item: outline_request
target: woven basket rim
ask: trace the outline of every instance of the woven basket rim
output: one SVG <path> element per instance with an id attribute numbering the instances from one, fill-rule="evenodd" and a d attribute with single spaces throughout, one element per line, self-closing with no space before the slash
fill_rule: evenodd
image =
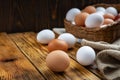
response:
<path id="1" fill-rule="evenodd" d="M 115 27 L 113 26 L 119 23 L 120 23 L 120 19 L 115 22 L 111 24 L 109 24 L 104 27 L 100 28 L 101 27 L 89 28 L 81 26 L 73 25 L 69 20 L 68 22 L 65 18 L 64 20 L 64 23 L 66 23 L 72 26 L 73 27 L 78 27 L 84 30 L 89 31 L 98 31 L 103 30 L 110 27 Z"/>

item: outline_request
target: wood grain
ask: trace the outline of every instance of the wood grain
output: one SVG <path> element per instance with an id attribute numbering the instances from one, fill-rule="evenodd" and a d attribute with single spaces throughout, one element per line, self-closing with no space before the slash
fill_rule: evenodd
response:
<path id="1" fill-rule="evenodd" d="M 34 67 L 25 57 L 15 45 L 7 35 L 6 33 L 0 33 L 0 80 L 45 80 L 44 78 Z"/>
<path id="2" fill-rule="evenodd" d="M 48 46 L 46 45 L 42 45 L 36 42 L 36 34 L 32 32 L 30 33 L 21 33 L 11 34 L 9 35 L 10 37 L 16 44 L 23 53 L 36 67 L 44 76 L 46 79 L 53 80 L 100 80 L 100 78 L 99 78 L 89 71 L 80 65 L 75 61 L 72 59 L 71 58 L 71 63 L 68 69 L 61 73 L 56 73 L 51 71 L 46 65 L 46 64 L 45 60 L 48 53 L 48 51 L 46 47 Z"/>

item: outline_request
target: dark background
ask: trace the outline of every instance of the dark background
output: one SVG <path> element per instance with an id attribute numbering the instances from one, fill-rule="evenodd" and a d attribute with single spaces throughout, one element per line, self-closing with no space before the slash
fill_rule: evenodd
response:
<path id="1" fill-rule="evenodd" d="M 48 29 L 52 29 L 54 27 L 64 27 L 63 21 L 68 10 L 74 7 L 76 7 L 80 9 L 83 9 L 85 6 L 90 5 L 96 4 L 98 3 L 115 4 L 119 4 L 120 2 L 120 0 L 0 0 L 0 32 L 6 32 L 11 33 L 20 32 L 33 31 L 37 32 L 43 29 L 50 28 Z"/>

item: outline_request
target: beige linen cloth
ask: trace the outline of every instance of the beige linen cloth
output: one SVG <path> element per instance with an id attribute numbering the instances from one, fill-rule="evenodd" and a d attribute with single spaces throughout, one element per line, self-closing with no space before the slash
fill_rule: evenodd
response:
<path id="1" fill-rule="evenodd" d="M 120 80 L 120 40 L 117 41 L 112 44 L 111 44 L 104 42 L 96 42 L 90 41 L 83 39 L 81 43 L 82 46 L 86 46 L 85 45 L 93 47 L 94 49 L 101 50 L 97 53 L 96 62 L 97 66 L 100 71 L 104 76 L 107 80 Z"/>

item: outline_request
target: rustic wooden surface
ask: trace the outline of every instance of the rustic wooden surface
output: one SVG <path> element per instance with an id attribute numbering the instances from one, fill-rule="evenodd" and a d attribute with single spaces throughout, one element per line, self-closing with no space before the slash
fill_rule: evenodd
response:
<path id="1" fill-rule="evenodd" d="M 8 36 L 6 33 L 0 33 L 0 80 L 45 80 L 43 76 L 42 77 L 41 73 L 36 70 L 36 69 L 29 61 L 22 53 Z"/>
<path id="2" fill-rule="evenodd" d="M 95 4 L 99 3 L 116 4 L 120 4 L 120 0 L 86 0 L 88 1 L 84 0 L 0 0 L 0 32 L 7 32 L 11 33 L 16 32 L 33 31 L 37 31 L 36 32 L 46 28 L 52 29 L 54 27 L 62 27 L 64 26 L 63 21 L 68 10 L 74 7 L 76 7 L 80 9 L 82 9 L 86 6 Z"/>
<path id="3" fill-rule="evenodd" d="M 46 65 L 46 64 L 45 60 L 48 53 L 47 46 L 48 45 L 43 45 L 37 42 L 36 41 L 36 33 L 32 32 L 27 32 L 25 33 L 13 33 L 15 34 L 0 33 L 0 80 L 99 80 L 104 79 L 101 74 L 94 69 L 90 66 L 86 67 L 81 66 L 75 59 L 75 53 L 78 48 L 80 45 L 78 44 L 72 49 L 67 52 L 69 55 L 71 59 L 70 60 L 70 65 L 65 71 L 60 73 L 52 72 Z"/>

